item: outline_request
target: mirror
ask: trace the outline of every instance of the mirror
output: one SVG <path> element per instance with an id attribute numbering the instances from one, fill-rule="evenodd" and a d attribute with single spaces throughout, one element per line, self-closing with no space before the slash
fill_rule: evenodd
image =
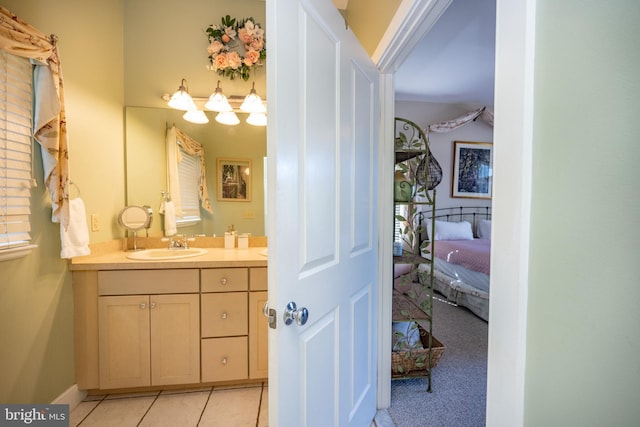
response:
<path id="1" fill-rule="evenodd" d="M 127 251 L 137 251 L 143 249 L 138 247 L 137 242 L 137 231 L 144 229 L 148 230 L 151 226 L 153 221 L 153 212 L 150 206 L 125 206 L 120 212 L 118 216 L 118 221 L 121 226 L 132 233 L 133 239 L 133 244 L 132 248 L 126 248 Z"/>
<path id="2" fill-rule="evenodd" d="M 165 147 L 166 127 L 174 125 L 203 145 L 205 153 L 205 163 L 209 196 L 213 210 L 213 215 L 201 209 L 202 221 L 195 225 L 179 228 L 177 233 L 189 235 L 223 236 L 228 227 L 231 223 L 239 233 L 250 233 L 255 236 L 265 236 L 264 160 L 266 155 L 266 127 L 256 127 L 245 123 L 246 115 L 239 114 L 241 123 L 235 126 L 225 126 L 214 121 L 214 113 L 208 112 L 210 123 L 202 125 L 188 123 L 181 117 L 185 112 L 166 108 L 136 107 L 126 107 L 125 118 L 125 162 L 126 204 L 131 205 L 149 205 L 157 212 L 162 201 L 161 191 L 167 191 L 167 159 Z M 219 200 L 217 194 L 217 158 L 247 159 L 251 160 L 252 197 L 250 201 L 239 201 Z M 158 221 L 154 221 L 149 231 L 150 236 L 162 236 L 162 216 Z"/>
<path id="3" fill-rule="evenodd" d="M 136 231 L 150 227 L 152 223 L 152 209 L 148 206 L 127 206 L 121 210 L 118 217 L 119 224 L 124 228 L 130 231 Z"/>

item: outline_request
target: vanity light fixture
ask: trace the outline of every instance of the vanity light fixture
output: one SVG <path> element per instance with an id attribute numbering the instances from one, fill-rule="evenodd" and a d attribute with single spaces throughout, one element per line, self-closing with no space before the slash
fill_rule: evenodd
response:
<path id="1" fill-rule="evenodd" d="M 218 80 L 216 89 L 209 99 L 204 107 L 212 111 L 221 112 L 228 112 L 234 110 L 229 103 L 227 97 L 223 93 L 220 87 L 220 81 Z"/>
<path id="2" fill-rule="evenodd" d="M 172 95 L 168 102 L 169 107 L 181 110 L 187 111 L 197 109 L 194 101 L 188 92 L 186 79 L 183 78 L 179 87 L 176 92 Z"/>
<path id="3" fill-rule="evenodd" d="M 229 125 L 236 125 L 241 122 L 235 112 L 249 113 L 246 122 L 251 125 L 256 126 L 266 126 L 267 122 L 265 104 L 255 90 L 255 81 L 252 85 L 252 89 L 246 97 L 238 96 L 232 96 L 227 98 L 220 87 L 220 82 L 219 80 L 213 94 L 209 98 L 201 97 L 192 97 L 188 92 L 186 79 L 182 79 L 181 83 L 177 91 L 171 97 L 168 93 L 162 94 L 162 99 L 167 102 L 169 107 L 185 111 L 183 119 L 189 122 L 197 124 L 204 124 L 210 122 L 204 110 L 200 107 L 203 103 L 206 110 L 217 112 L 215 119 L 218 123 Z"/>
<path id="4" fill-rule="evenodd" d="M 249 94 L 245 98 L 243 103 L 241 104 L 240 109 L 245 112 L 252 113 L 265 113 L 266 109 L 263 103 L 261 98 L 257 94 L 255 87 L 255 82 L 253 82 L 252 88 Z"/>
<path id="5" fill-rule="evenodd" d="M 186 121 L 197 124 L 205 124 L 209 122 L 208 118 L 203 110 L 196 109 L 192 109 L 184 113 L 183 117 Z"/>

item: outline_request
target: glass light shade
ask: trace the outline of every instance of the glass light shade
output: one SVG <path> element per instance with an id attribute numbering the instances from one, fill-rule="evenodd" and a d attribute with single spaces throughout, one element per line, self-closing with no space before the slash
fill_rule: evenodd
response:
<path id="1" fill-rule="evenodd" d="M 192 109 L 196 109 L 196 106 L 186 87 L 186 80 L 182 79 L 181 85 L 179 87 L 177 91 L 173 94 L 168 102 L 168 106 L 175 109 L 183 110 L 187 111 Z"/>
<path id="2" fill-rule="evenodd" d="M 266 109 L 262 102 L 262 100 L 257 94 L 255 90 L 255 83 L 254 83 L 250 92 L 245 98 L 240 108 L 242 111 L 250 113 L 265 113 Z"/>
<path id="3" fill-rule="evenodd" d="M 207 109 L 218 112 L 228 112 L 233 110 L 227 99 L 225 95 L 221 92 L 217 92 L 217 88 L 215 92 L 209 98 L 209 99 L 205 105 Z"/>
<path id="4" fill-rule="evenodd" d="M 183 116 L 184 119 L 189 122 L 197 124 L 204 124 L 209 122 L 209 120 L 204 111 L 196 109 L 191 109 L 193 110 L 188 110 Z"/>
<path id="5" fill-rule="evenodd" d="M 220 81 L 218 81 L 217 86 L 213 93 L 205 105 L 207 109 L 218 112 L 223 112 L 232 111 L 232 108 L 222 90 L 220 87 Z"/>
<path id="6" fill-rule="evenodd" d="M 250 113 L 247 119 L 246 120 L 247 123 L 254 126 L 266 126 L 267 124 L 267 118 L 265 114 L 263 113 Z"/>
<path id="7" fill-rule="evenodd" d="M 236 125 L 240 123 L 240 121 L 236 114 L 232 111 L 226 111 L 222 112 L 219 112 L 216 116 L 215 120 L 220 123 L 222 124 L 229 125 Z"/>

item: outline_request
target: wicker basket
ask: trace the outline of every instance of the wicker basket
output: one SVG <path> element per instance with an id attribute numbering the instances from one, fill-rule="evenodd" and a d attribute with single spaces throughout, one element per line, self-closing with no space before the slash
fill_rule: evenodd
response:
<path id="1" fill-rule="evenodd" d="M 421 327 L 417 326 L 420 332 L 420 338 L 423 348 L 416 348 L 406 351 L 392 351 L 392 378 L 400 378 L 424 376 L 429 374 L 429 354 L 428 347 L 429 333 Z M 432 336 L 431 363 L 431 368 L 436 367 L 437 364 L 445 349 L 444 345 Z"/>

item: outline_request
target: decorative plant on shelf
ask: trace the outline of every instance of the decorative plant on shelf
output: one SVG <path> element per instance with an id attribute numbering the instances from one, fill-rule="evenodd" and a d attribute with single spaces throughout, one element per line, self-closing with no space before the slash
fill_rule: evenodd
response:
<path id="1" fill-rule="evenodd" d="M 428 354 L 424 350 L 424 345 L 423 340 L 426 333 L 416 322 L 398 322 L 393 324 L 393 336 L 392 351 L 395 353 L 392 362 L 392 368 L 394 372 L 401 375 L 405 375 L 415 370 L 422 370 L 426 368 L 428 363 Z"/>

